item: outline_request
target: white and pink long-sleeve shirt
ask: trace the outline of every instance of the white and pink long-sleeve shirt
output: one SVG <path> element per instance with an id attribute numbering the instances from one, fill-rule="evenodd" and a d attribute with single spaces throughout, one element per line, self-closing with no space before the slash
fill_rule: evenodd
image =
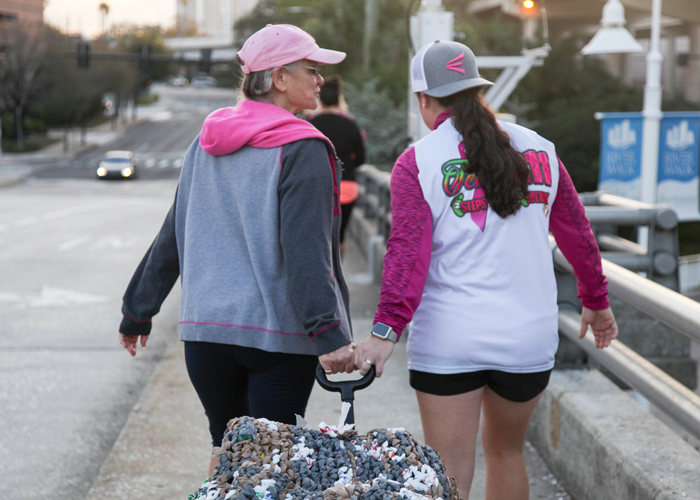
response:
<path id="1" fill-rule="evenodd" d="M 512 146 L 526 157 L 531 172 L 528 199 L 517 213 L 504 219 L 491 210 L 475 176 L 463 173 L 462 165 L 468 155 L 452 122 L 444 113 L 436 123 L 436 129 L 401 155 L 392 171 L 391 184 L 392 206 L 392 232 L 387 244 L 380 302 L 374 321 L 390 325 L 399 333 L 413 319 L 408 348 L 409 369 L 441 374 L 458 373 L 490 369 L 518 373 L 536 372 L 552 369 L 558 344 L 557 293 L 548 233 L 552 232 L 560 248 L 573 267 L 578 280 L 579 296 L 586 307 L 598 310 L 608 307 L 607 282 L 602 272 L 600 254 L 588 220 L 567 171 L 557 157 L 553 144 L 531 131 L 516 125 L 499 122 L 500 127 L 510 136 Z"/>

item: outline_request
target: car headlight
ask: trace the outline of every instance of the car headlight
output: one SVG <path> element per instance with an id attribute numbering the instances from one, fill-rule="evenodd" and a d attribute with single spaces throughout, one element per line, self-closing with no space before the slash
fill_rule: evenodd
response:
<path id="1" fill-rule="evenodd" d="M 128 177 L 132 175 L 133 173 L 133 169 L 128 167 L 121 170 L 121 173 L 123 177 Z"/>
<path id="2" fill-rule="evenodd" d="M 103 177 L 107 174 L 107 170 L 103 167 L 99 167 L 97 170 L 97 175 L 101 177 Z"/>

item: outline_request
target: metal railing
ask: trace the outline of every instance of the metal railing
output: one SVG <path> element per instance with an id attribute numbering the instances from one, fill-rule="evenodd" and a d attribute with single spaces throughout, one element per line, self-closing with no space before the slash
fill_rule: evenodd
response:
<path id="1" fill-rule="evenodd" d="M 652 205 L 601 192 L 579 194 L 596 236 L 603 258 L 620 265 L 628 270 L 646 272 L 649 279 L 676 291 L 680 289 L 678 273 L 679 252 L 678 237 L 678 218 L 675 212 L 665 205 Z M 649 244 L 648 248 L 617 236 L 617 231 L 620 226 L 647 226 L 649 230 Z"/>
<path id="2" fill-rule="evenodd" d="M 700 440 L 700 397 L 616 339 L 607 350 L 596 349 L 591 332 L 583 339 L 578 338 L 581 321 L 580 308 L 574 301 L 566 298 L 576 294 L 575 281 L 558 280 L 560 297 L 559 330 L 569 339 L 604 367 L 670 416 Z M 692 340 L 700 343 L 700 304 L 674 291 L 604 259 L 603 270 L 607 277 L 610 294 L 618 298 Z M 572 267 L 550 237 L 555 266 L 569 273 L 573 272 Z M 569 286 L 568 290 L 561 289 Z"/>
<path id="3" fill-rule="evenodd" d="M 608 280 L 610 294 L 692 340 L 700 343 L 700 304 L 674 291 L 678 286 L 678 263 L 677 218 L 675 212 L 664 206 L 652 206 L 602 193 L 580 194 L 604 255 L 603 268 Z M 559 291 L 559 327 L 562 334 L 608 370 L 665 412 L 700 440 L 700 397 L 616 339 L 609 348 L 602 350 L 596 348 L 591 333 L 582 340 L 578 339 L 581 318 L 575 278 L 570 265 L 551 238 Z M 362 207 L 365 218 L 375 223 L 377 232 L 387 241 L 391 231 L 390 174 L 365 164 L 359 171 L 360 195 L 357 206 Z M 648 249 L 617 236 L 614 227 L 627 225 L 646 225 L 650 227 L 650 244 Z M 654 281 L 642 277 L 632 271 L 645 271 Z"/>

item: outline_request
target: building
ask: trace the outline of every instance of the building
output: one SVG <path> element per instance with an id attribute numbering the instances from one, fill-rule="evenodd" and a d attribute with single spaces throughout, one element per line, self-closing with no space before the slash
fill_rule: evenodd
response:
<path id="1" fill-rule="evenodd" d="M 685 99 L 689 101 L 700 103 L 700 7 L 695 0 L 662 0 L 662 19 L 661 48 L 664 58 L 662 81 L 665 96 Z M 535 33 L 540 22 L 539 13 L 542 7 L 546 9 L 551 40 L 575 32 L 583 32 L 593 36 L 599 27 L 605 0 L 534 0 L 533 14 L 524 18 L 524 33 Z M 646 51 L 640 54 L 600 56 L 605 58 L 610 71 L 628 83 L 641 88 L 645 84 L 646 75 Z M 652 0 L 620 0 L 624 6 L 627 23 L 626 27 L 645 48 L 649 48 Z M 469 11 L 483 20 L 499 12 L 519 23 L 523 12 L 520 0 L 470 0 Z"/>
<path id="2" fill-rule="evenodd" d="M 26 24 L 40 26 L 43 24 L 43 18 L 44 0 L 0 0 L 0 37 L 5 38 L 7 32 L 12 30 L 18 24 Z"/>
<path id="3" fill-rule="evenodd" d="M 41 24 L 43 23 L 43 18 L 44 0 L 0 0 L 0 26 L 6 28 L 10 25 L 16 23 L 23 22 Z"/>
<path id="4" fill-rule="evenodd" d="M 177 11 L 178 17 L 190 20 L 195 22 L 200 32 L 205 36 L 214 39 L 233 40 L 233 28 L 235 23 L 253 9 L 259 0 L 177 0 Z"/>

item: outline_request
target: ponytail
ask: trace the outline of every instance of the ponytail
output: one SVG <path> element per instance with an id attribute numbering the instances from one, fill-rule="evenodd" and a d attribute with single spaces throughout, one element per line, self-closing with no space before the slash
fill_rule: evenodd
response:
<path id="1" fill-rule="evenodd" d="M 465 167 L 468 173 L 474 173 L 478 178 L 490 207 L 502 218 L 516 213 L 522 205 L 522 200 L 527 198 L 529 175 L 529 169 L 524 157 L 512 147 L 508 134 L 500 128 L 492 111 L 483 103 L 479 88 L 472 88 L 446 97 L 437 99 L 440 105 L 452 108 L 451 114 L 454 126 L 463 137 L 464 147 L 468 161 Z"/>

